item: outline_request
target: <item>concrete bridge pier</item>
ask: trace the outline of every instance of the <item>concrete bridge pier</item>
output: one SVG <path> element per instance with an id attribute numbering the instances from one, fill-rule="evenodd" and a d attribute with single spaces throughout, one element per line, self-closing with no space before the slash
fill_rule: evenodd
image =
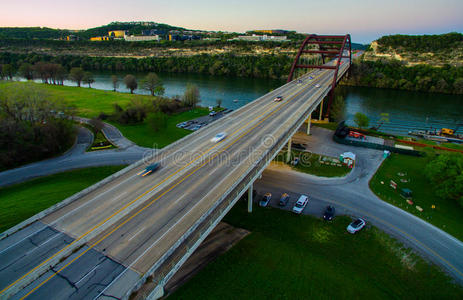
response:
<path id="1" fill-rule="evenodd" d="M 286 162 L 289 163 L 291 159 L 291 149 L 292 141 L 292 137 L 291 137 L 288 142 L 288 147 L 287 145 L 288 150 L 287 153 Z"/>
<path id="2" fill-rule="evenodd" d="M 250 187 L 249 185 L 248 194 L 248 213 L 251 213 L 252 212 L 253 200 L 253 183 L 251 183 Z"/>
<path id="3" fill-rule="evenodd" d="M 311 114 L 310 112 L 307 120 L 307 135 L 310 135 L 311 121 Z"/>
<path id="4" fill-rule="evenodd" d="M 323 106 L 324 100 L 322 100 L 320 104 L 319 119 L 319 121 L 322 121 L 323 119 Z"/>

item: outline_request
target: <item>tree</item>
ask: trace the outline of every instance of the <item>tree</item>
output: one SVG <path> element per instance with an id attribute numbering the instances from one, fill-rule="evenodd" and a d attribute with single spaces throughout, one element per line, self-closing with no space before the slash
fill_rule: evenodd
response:
<path id="1" fill-rule="evenodd" d="M 183 97 L 183 101 L 186 106 L 195 108 L 194 107 L 200 102 L 200 93 L 198 88 L 196 85 L 188 84 Z"/>
<path id="2" fill-rule="evenodd" d="M 446 199 L 451 199 L 457 201 L 463 207 L 463 156 L 460 154 L 440 154 L 426 166 L 425 171 L 427 177 L 434 186 L 434 189 L 439 197 Z"/>
<path id="3" fill-rule="evenodd" d="M 124 82 L 127 88 L 130 90 L 131 94 L 133 94 L 133 92 L 138 86 L 137 80 L 136 79 L 134 75 L 129 74 L 124 77 Z"/>
<path id="4" fill-rule="evenodd" d="M 143 82 L 143 87 L 150 92 L 152 96 L 156 96 L 154 95 L 160 96 L 164 94 L 164 88 L 161 81 L 158 76 L 154 73 L 150 72 L 152 73 L 148 73 Z"/>
<path id="5" fill-rule="evenodd" d="M 93 128 L 93 132 L 95 135 L 104 128 L 104 123 L 98 118 L 92 118 L 89 122 L 89 123 L 92 127 Z"/>
<path id="6" fill-rule="evenodd" d="M 167 118 L 165 114 L 159 111 L 157 112 L 148 114 L 146 118 L 146 121 L 149 126 L 156 132 L 162 129 L 166 128 L 167 124 Z"/>
<path id="7" fill-rule="evenodd" d="M 3 66 L 3 70 L 2 72 L 3 74 L 7 79 L 12 80 L 15 72 L 13 66 L 10 64 L 4 64 Z"/>
<path id="8" fill-rule="evenodd" d="M 331 107 L 330 114 L 331 117 L 333 121 L 338 122 L 342 121 L 344 118 L 345 107 L 345 103 L 343 97 L 338 95 L 339 96 L 336 96 Z"/>
<path id="9" fill-rule="evenodd" d="M 220 108 L 222 103 L 222 99 L 221 98 L 217 98 L 219 99 L 216 99 L 216 104 L 218 108 Z"/>
<path id="10" fill-rule="evenodd" d="M 82 80 L 84 82 L 88 84 L 89 88 L 91 88 L 91 84 L 95 82 L 93 75 L 91 72 L 85 72 L 83 77 Z"/>
<path id="11" fill-rule="evenodd" d="M 116 91 L 119 85 L 119 79 L 116 75 L 112 75 L 111 78 L 113 86 L 113 91 Z"/>
<path id="12" fill-rule="evenodd" d="M 34 79 L 34 69 L 32 65 L 28 63 L 24 63 L 19 67 L 18 72 L 20 76 L 26 78 L 24 79 L 30 80 Z"/>
<path id="13" fill-rule="evenodd" d="M 81 85 L 81 83 L 85 75 L 85 73 L 83 69 L 81 68 L 72 68 L 70 71 L 69 76 L 71 80 L 75 81 L 78 87 L 82 86 Z"/>
<path id="14" fill-rule="evenodd" d="M 463 94 L 463 77 L 462 79 L 461 77 L 456 79 L 453 85 L 454 86 L 454 90 L 456 94 Z"/>
<path id="15" fill-rule="evenodd" d="M 365 114 L 358 112 L 354 115 L 354 121 L 357 125 L 358 127 L 363 128 L 368 126 L 369 124 L 369 119 Z"/>

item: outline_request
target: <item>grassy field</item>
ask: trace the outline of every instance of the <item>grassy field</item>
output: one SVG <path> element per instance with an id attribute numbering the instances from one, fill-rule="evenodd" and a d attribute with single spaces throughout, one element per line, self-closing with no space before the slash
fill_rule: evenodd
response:
<path id="1" fill-rule="evenodd" d="M 192 132 L 192 131 L 176 127 L 176 124 L 209 114 L 207 108 L 197 108 L 192 110 L 167 116 L 167 127 L 159 132 L 156 132 L 150 128 L 146 122 L 140 124 L 130 125 L 124 125 L 113 122 L 112 124 L 120 130 L 124 136 L 135 143 L 140 146 L 154 148 L 161 148 L 177 140 L 182 138 Z"/>
<path id="2" fill-rule="evenodd" d="M 35 179 L 16 185 L 10 187 L 0 188 L 0 233 L 41 211 L 59 202 L 93 184 L 99 181 L 123 168 L 123 166 L 109 166 L 107 167 L 97 167 L 71 171 Z"/>
<path id="3" fill-rule="evenodd" d="M 81 88 L 66 86 L 46 85 L 48 84 L 34 83 L 1 81 L 0 85 L 14 85 L 12 84 L 24 85 L 31 84 L 36 86 L 37 88 L 42 89 L 49 93 L 52 97 L 59 101 L 65 102 L 70 107 L 74 107 L 76 110 L 76 115 L 84 117 L 96 117 L 102 112 L 109 114 L 113 112 L 113 104 L 116 103 L 124 107 L 129 103 L 132 98 L 152 99 L 152 96 L 138 95 L 133 95 L 126 93 L 122 93 L 110 91 L 106 91 L 81 87 Z"/>
<path id="4" fill-rule="evenodd" d="M 435 196 L 432 186 L 425 176 L 423 169 L 426 165 L 435 155 L 435 151 L 428 149 L 426 151 L 427 155 L 423 157 L 418 157 L 396 154 L 392 154 L 389 158 L 385 160 L 380 168 L 371 180 L 370 185 L 371 190 L 382 199 L 411 213 L 440 228 L 463 241 L 463 210 L 455 201 L 447 199 L 442 199 Z M 413 199 L 414 205 L 410 205 L 400 195 L 398 191 L 401 188 L 410 188 L 413 192 Z M 396 191 L 389 186 L 390 180 L 392 180 L 398 184 L 398 190 Z M 423 208 L 423 212 L 417 211 L 416 206 L 417 205 Z M 401 179 L 407 180 L 410 182 L 401 183 Z M 403 173 L 407 175 L 399 176 L 398 173 Z M 435 209 L 430 208 L 435 204 Z"/>
<path id="5" fill-rule="evenodd" d="M 297 151 L 298 150 L 292 150 L 294 157 L 300 157 L 300 163 L 295 166 L 288 164 L 292 168 L 298 171 L 323 177 L 341 177 L 346 175 L 352 170 L 343 165 L 342 167 L 325 164 L 321 164 L 319 160 L 320 159 L 320 155 L 314 153 Z M 286 163 L 286 151 L 282 151 L 276 156 L 275 161 L 282 162 Z"/>
<path id="6" fill-rule="evenodd" d="M 251 215 L 246 212 L 246 203 L 242 202 L 237 204 L 225 218 L 225 221 L 235 226 L 251 230 L 250 234 L 226 253 L 207 266 L 176 292 L 169 299 L 360 299 L 456 299 L 462 296 L 463 289 L 452 284 L 449 278 L 436 268 L 432 266 L 381 231 L 373 227 L 367 228 L 355 235 L 347 234 L 346 227 L 351 220 L 346 217 L 337 217 L 331 224 L 308 216 L 297 216 L 291 213 L 272 208 L 256 208 Z"/>

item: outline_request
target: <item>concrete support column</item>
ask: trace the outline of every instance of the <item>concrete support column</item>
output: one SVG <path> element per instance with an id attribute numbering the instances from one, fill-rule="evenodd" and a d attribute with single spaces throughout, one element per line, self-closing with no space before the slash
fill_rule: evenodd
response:
<path id="1" fill-rule="evenodd" d="M 287 153 L 286 162 L 289 163 L 291 158 L 291 152 L 292 138 L 290 138 L 288 142 L 288 148 L 287 146 L 288 150 Z"/>
<path id="2" fill-rule="evenodd" d="M 311 113 L 309 113 L 309 116 L 307 122 L 307 135 L 310 135 L 311 121 Z"/>
<path id="3" fill-rule="evenodd" d="M 323 116 L 323 105 L 324 101 L 322 99 L 320 106 L 319 121 L 321 121 Z"/>
<path id="4" fill-rule="evenodd" d="M 248 190 L 248 213 L 251 213 L 252 212 L 253 200 L 253 184 L 251 184 Z"/>

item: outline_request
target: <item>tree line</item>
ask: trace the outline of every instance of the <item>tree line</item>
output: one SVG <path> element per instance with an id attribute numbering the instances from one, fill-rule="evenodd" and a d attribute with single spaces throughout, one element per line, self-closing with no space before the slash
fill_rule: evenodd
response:
<path id="1" fill-rule="evenodd" d="M 23 62 L 34 64 L 41 61 L 60 64 L 69 70 L 75 67 L 79 67 L 86 70 L 99 71 L 128 72 L 185 73 L 204 74 L 226 76 L 285 79 L 289 73 L 293 58 L 286 55 L 267 55 L 245 56 L 238 56 L 230 54 L 218 55 L 205 55 L 207 54 L 178 57 L 150 57 L 144 58 L 100 57 L 76 56 L 69 55 L 55 56 L 35 54 L 22 54 L 6 52 L 0 53 L 0 64 L 10 64 L 16 71 Z"/>
<path id="2" fill-rule="evenodd" d="M 445 50 L 449 51 L 452 49 L 463 47 L 463 34 L 454 32 L 450 33 L 437 35 L 396 35 L 384 36 L 377 40 L 380 51 L 384 51 L 390 47 L 395 49 L 399 49 L 407 51 L 420 53 L 425 52 L 439 52 Z"/>
<path id="3" fill-rule="evenodd" d="M 403 90 L 429 92 L 436 92 L 454 94 L 463 94 L 463 67 L 453 67 L 449 65 L 442 67 L 435 67 L 423 64 L 412 66 L 405 66 L 402 62 L 395 60 L 365 61 L 364 60 L 356 61 L 352 66 L 350 78 L 343 80 L 343 84 L 358 86 L 363 86 L 381 88 L 390 88 Z"/>
<path id="4" fill-rule="evenodd" d="M 23 84 L 14 84 L 0 87 L 0 170 L 11 168 L 30 162 L 44 159 L 63 152 L 71 146 L 74 140 L 76 134 L 72 122 L 65 117 L 68 113 L 65 107 L 54 99 L 42 89 L 40 89 L 33 85 L 30 85 L 25 88 Z"/>

